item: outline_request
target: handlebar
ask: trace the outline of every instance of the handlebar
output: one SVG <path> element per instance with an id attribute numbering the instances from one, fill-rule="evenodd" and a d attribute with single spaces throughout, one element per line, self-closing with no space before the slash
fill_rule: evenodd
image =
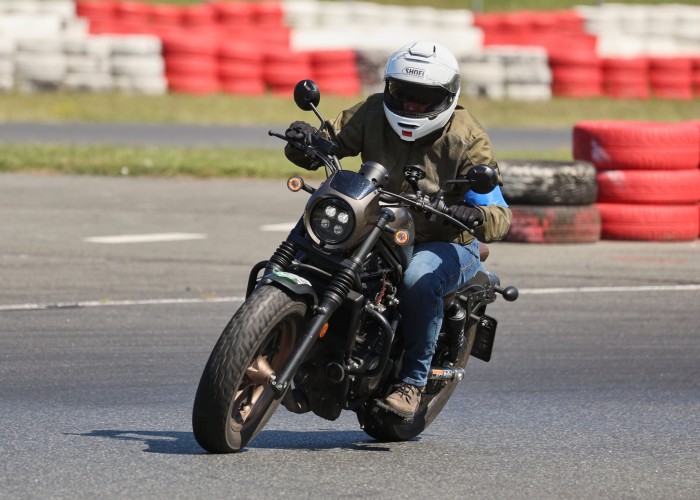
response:
<path id="1" fill-rule="evenodd" d="M 416 210 L 425 214 L 438 216 L 443 218 L 459 228 L 468 232 L 474 234 L 476 227 L 471 228 L 462 223 L 451 215 L 449 208 L 441 198 L 433 199 L 426 196 L 411 193 L 399 195 L 379 188 L 380 197 L 380 201 L 387 203 L 393 203 L 402 202 L 407 204 Z"/>
<path id="2" fill-rule="evenodd" d="M 282 134 L 270 130 L 267 135 L 282 139 L 296 149 L 300 150 L 308 156 L 315 158 L 325 165 L 327 171 L 334 172 L 343 170 L 334 152 L 335 144 L 321 136 L 317 134 L 306 136 L 303 141 L 294 140 L 289 138 Z"/>
<path id="3" fill-rule="evenodd" d="M 427 215 L 439 216 L 459 228 L 473 234 L 478 226 L 471 228 L 453 217 L 448 207 L 442 198 L 442 190 L 433 199 L 419 193 L 405 193 L 401 195 L 378 188 L 380 201 L 389 204 L 395 203 L 400 204 L 407 204 L 414 209 Z M 342 169 L 337 158 L 332 152 L 334 144 L 323 137 L 315 135 L 306 137 L 303 141 L 292 140 L 284 135 L 270 130 L 268 135 L 284 140 L 293 147 L 303 152 L 307 155 L 318 159 L 333 173 Z"/>

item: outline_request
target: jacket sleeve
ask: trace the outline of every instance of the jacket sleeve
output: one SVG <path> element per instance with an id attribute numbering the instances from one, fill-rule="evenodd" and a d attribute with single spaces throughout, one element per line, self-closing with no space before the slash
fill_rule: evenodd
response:
<path id="1" fill-rule="evenodd" d="M 469 196 L 466 197 L 468 201 L 477 206 L 484 212 L 485 218 L 484 224 L 477 229 L 475 235 L 480 241 L 489 242 L 502 240 L 509 230 L 512 219 L 512 212 L 503 198 L 500 188 L 503 182 L 493 151 L 490 139 L 486 132 L 482 130 L 475 133 L 470 141 L 470 145 L 466 153 L 466 160 L 460 169 L 459 176 L 465 176 L 468 170 L 477 164 L 486 164 L 496 169 L 498 180 L 498 185 L 492 196 L 477 196 L 471 200 Z"/>
<path id="2" fill-rule="evenodd" d="M 485 223 L 476 230 L 477 239 L 483 242 L 489 242 L 502 240 L 506 235 L 510 227 L 512 219 L 512 212 L 507 206 L 495 205 L 488 205 L 478 207 L 484 212 L 485 218 Z"/>

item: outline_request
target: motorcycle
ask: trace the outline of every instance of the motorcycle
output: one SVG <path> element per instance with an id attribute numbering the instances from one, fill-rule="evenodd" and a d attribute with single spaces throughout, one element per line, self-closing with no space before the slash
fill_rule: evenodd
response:
<path id="1" fill-rule="evenodd" d="M 390 394 L 401 366 L 402 346 L 399 286 L 412 255 L 415 240 L 413 217 L 439 218 L 464 230 L 474 231 L 452 217 L 441 197 L 449 184 L 466 183 L 477 193 L 488 193 L 497 185 L 495 169 L 482 165 L 471 168 L 466 179 L 449 180 L 434 196 L 423 195 L 417 183 L 426 173 L 419 165 L 406 165 L 403 173 L 413 192 L 396 194 L 383 189 L 390 172 L 377 162 L 365 161 L 357 172 L 342 169 L 334 151 L 334 130 L 317 109 L 321 92 L 312 80 L 302 80 L 294 89 L 294 100 L 300 109 L 313 112 L 321 123 L 318 131 L 302 140 L 293 140 L 270 130 L 269 134 L 284 140 L 325 166 L 327 178 L 317 189 L 305 183 L 301 176 L 291 177 L 286 184 L 291 191 L 310 193 L 303 216 L 270 258 L 255 265 L 250 272 L 245 301 L 224 328 L 206 364 L 195 397 L 192 420 L 195 439 L 206 450 L 215 454 L 241 451 L 262 430 L 280 404 L 293 413 L 312 412 L 326 420 L 336 420 L 344 410 L 355 412 L 360 426 L 371 437 L 381 441 L 410 440 L 425 430 L 441 411 L 464 375 L 464 368 L 470 356 L 490 361 L 498 320 L 486 314 L 486 307 L 500 295 L 509 302 L 518 299 L 518 289 L 512 286 L 501 288 L 499 278 L 483 267 L 467 285 L 444 299 L 445 315 L 428 380 L 418 411 L 412 419 L 404 419 L 377 406 L 377 401 Z M 484 244 L 482 260 L 489 254 Z"/>

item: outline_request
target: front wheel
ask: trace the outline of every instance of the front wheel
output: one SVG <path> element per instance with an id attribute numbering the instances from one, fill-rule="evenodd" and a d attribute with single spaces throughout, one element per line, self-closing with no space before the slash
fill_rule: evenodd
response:
<path id="1" fill-rule="evenodd" d="M 412 421 L 408 422 L 397 416 L 384 411 L 370 411 L 366 416 L 363 423 L 363 430 L 371 437 L 383 442 L 404 441 L 410 440 L 423 432 L 433 421 L 443 408 L 451 396 L 459 382 L 455 379 L 446 383 L 435 383 L 429 382 L 423 395 L 418 409 Z M 460 350 L 455 367 L 464 368 L 469 358 L 476 332 L 477 324 L 475 323 L 465 332 L 467 341 Z"/>
<path id="2" fill-rule="evenodd" d="M 307 304 L 295 300 L 279 289 L 272 286 L 264 286 L 254 292 L 234 315 L 223 331 L 210 356 L 200 380 L 194 403 L 192 420 L 194 435 L 198 443 L 206 450 L 213 453 L 229 453 L 241 450 L 261 431 L 281 402 L 268 382 L 270 374 L 278 372 L 282 369 L 299 340 Z"/>

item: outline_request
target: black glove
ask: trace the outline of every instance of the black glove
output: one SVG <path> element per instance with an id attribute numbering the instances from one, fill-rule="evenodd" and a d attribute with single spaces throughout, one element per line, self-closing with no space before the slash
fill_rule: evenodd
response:
<path id="1" fill-rule="evenodd" d="M 285 137 L 291 140 L 304 141 L 308 137 L 312 135 L 316 132 L 316 129 L 309 124 L 305 122 L 301 121 L 296 121 L 291 124 L 285 132 Z"/>
<path id="2" fill-rule="evenodd" d="M 483 224 L 485 219 L 483 211 L 476 207 L 464 204 L 457 204 L 449 207 L 449 211 L 452 216 L 466 226 L 472 229 L 475 229 Z"/>

